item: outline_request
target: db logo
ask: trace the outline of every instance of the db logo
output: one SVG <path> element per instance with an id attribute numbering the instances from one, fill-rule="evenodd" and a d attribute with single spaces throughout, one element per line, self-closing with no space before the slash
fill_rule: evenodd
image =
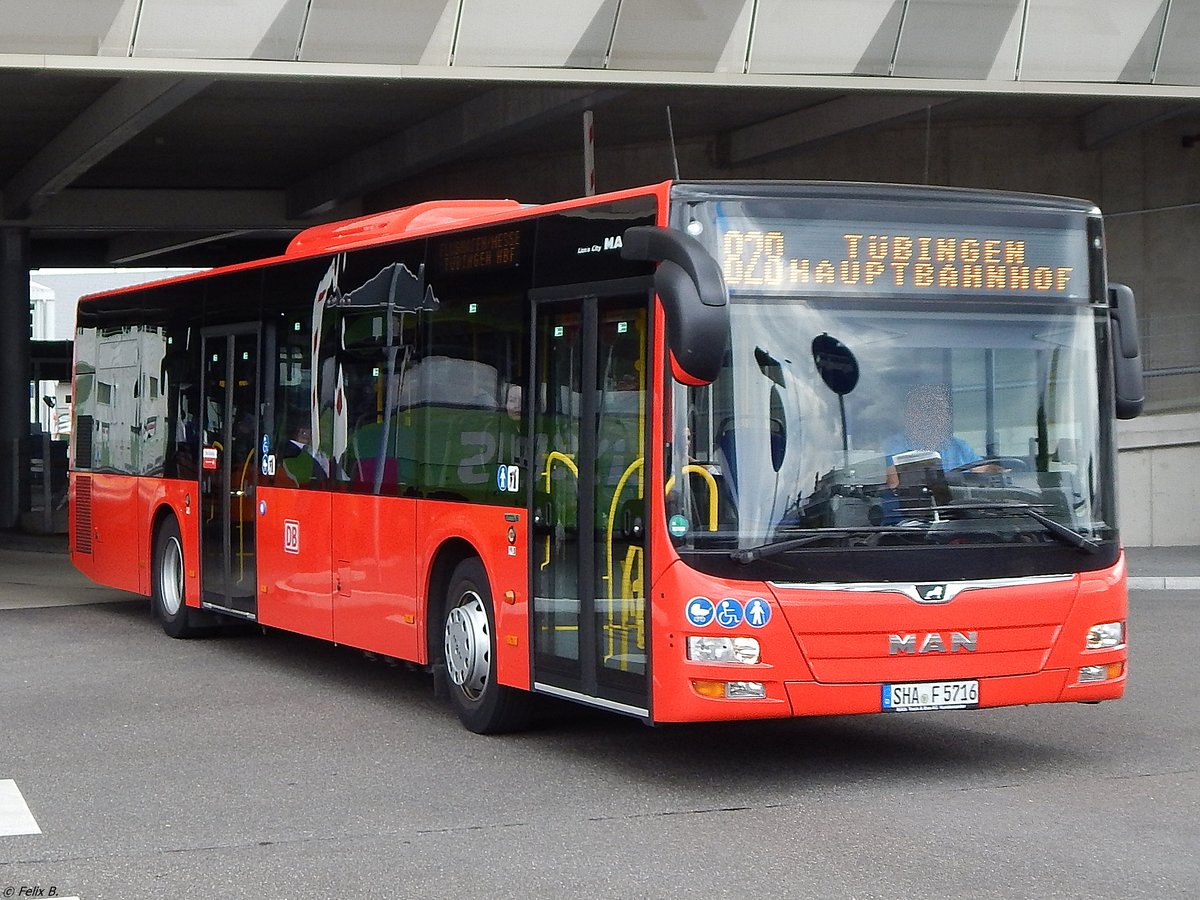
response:
<path id="1" fill-rule="evenodd" d="M 300 550 L 300 523 L 295 520 L 284 520 L 284 551 L 291 554 L 299 554 Z"/>

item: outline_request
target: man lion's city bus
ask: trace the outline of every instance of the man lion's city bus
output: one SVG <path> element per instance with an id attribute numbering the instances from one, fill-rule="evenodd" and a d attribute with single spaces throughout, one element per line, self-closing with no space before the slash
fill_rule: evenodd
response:
<path id="1" fill-rule="evenodd" d="M 1091 204 L 1049 197 L 951 189 L 816 183 L 670 183 L 540 207 L 499 200 L 432 203 L 302 231 L 279 257 L 88 298 L 79 305 L 75 352 L 70 544 L 75 565 L 97 582 L 149 596 L 167 635 L 189 638 L 236 618 L 429 667 L 470 731 L 499 733 L 525 725 L 537 694 L 566 698 L 658 723 L 967 708 L 1119 698 L 1126 684 L 1126 578 L 1115 513 L 1113 420 L 1140 412 L 1142 379 L 1132 292 L 1107 283 L 1101 215 Z"/>

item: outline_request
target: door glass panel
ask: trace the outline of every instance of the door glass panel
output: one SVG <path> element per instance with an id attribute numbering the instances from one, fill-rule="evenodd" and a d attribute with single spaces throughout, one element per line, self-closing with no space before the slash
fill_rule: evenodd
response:
<path id="1" fill-rule="evenodd" d="M 204 383 L 202 445 L 202 459 L 200 475 L 202 504 L 201 542 L 203 595 L 205 600 L 223 606 L 227 590 L 225 564 L 226 533 L 225 499 L 227 495 L 224 476 L 227 470 L 229 437 L 227 433 L 228 355 L 226 336 L 212 336 L 205 341 Z"/>
<path id="2" fill-rule="evenodd" d="M 535 438 L 536 442 L 534 504 L 535 535 L 533 557 L 535 605 L 535 649 L 541 669 L 555 670 L 578 675 L 579 653 L 580 596 L 578 588 L 579 542 L 578 504 L 579 456 L 582 408 L 581 390 L 583 349 L 581 319 L 577 310 L 554 312 L 539 316 L 537 374 L 535 393 Z"/>
<path id="3" fill-rule="evenodd" d="M 254 560 L 255 536 L 255 494 L 258 425 L 256 380 L 257 334 L 241 334 L 233 337 L 232 382 L 229 393 L 231 438 L 229 458 L 231 467 L 229 512 L 230 518 L 230 605 L 247 612 L 253 611 L 256 578 Z"/>
<path id="4" fill-rule="evenodd" d="M 646 671 L 646 650 L 643 534 L 645 521 L 645 467 L 644 446 L 646 425 L 645 310 L 619 306 L 615 301 L 602 301 L 599 317 L 596 376 L 598 394 L 596 432 L 595 511 L 597 525 L 594 536 L 597 657 L 601 684 L 635 687 Z"/>
<path id="5" fill-rule="evenodd" d="M 256 612 L 255 534 L 255 487 L 258 469 L 257 333 L 241 334 L 210 334 L 205 338 L 204 353 L 200 482 L 201 504 L 201 584 L 205 603 L 247 614 Z"/>

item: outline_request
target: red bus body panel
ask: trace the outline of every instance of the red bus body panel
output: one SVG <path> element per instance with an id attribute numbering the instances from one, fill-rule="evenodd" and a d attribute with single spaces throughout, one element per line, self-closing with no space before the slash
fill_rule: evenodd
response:
<path id="1" fill-rule="evenodd" d="M 98 473 L 83 475 L 91 482 L 91 553 L 80 553 L 75 549 L 83 542 L 77 532 L 77 516 L 71 516 L 70 536 L 73 563 L 88 577 L 101 584 L 130 592 L 148 594 L 149 577 L 146 573 L 149 558 L 147 533 L 149 520 L 139 489 L 139 479 L 131 476 Z M 76 483 L 80 475 L 71 473 L 71 504 L 75 504 Z"/>
<path id="2" fill-rule="evenodd" d="M 194 525 L 194 504 L 197 493 L 196 485 L 188 482 L 123 475 L 71 473 L 71 504 L 77 503 L 78 479 L 91 481 L 91 552 L 81 552 L 77 515 L 69 518 L 69 543 L 72 562 L 79 570 L 97 583 L 146 596 L 151 594 L 151 561 L 155 526 L 161 516 L 168 508 L 179 521 L 186 562 L 185 589 L 188 605 L 199 606 L 199 577 L 197 565 L 199 554 L 198 530 Z"/>
<path id="3" fill-rule="evenodd" d="M 327 640 L 334 638 L 334 600 L 333 595 L 331 493 L 258 487 L 256 496 L 260 513 L 256 527 L 258 599 L 258 619 L 261 624 Z M 287 522 L 298 523 L 299 539 L 293 550 L 285 547 L 284 533 Z"/>
<path id="4" fill-rule="evenodd" d="M 423 655 L 418 623 L 420 601 L 417 586 L 416 499 L 334 494 L 332 536 L 334 577 L 333 638 L 336 642 L 401 659 L 416 660 Z"/>
<path id="5" fill-rule="evenodd" d="M 1114 699 L 1123 695 L 1127 676 L 1127 647 L 1085 650 L 1086 633 L 1094 624 L 1127 620 L 1124 556 L 1111 569 L 1074 575 L 1049 584 L 1001 586 L 964 591 L 947 604 L 923 605 L 897 592 L 864 593 L 725 581 L 696 573 L 681 563 L 670 568 L 654 589 L 654 721 L 693 721 L 880 712 L 883 684 L 979 679 L 980 707 Z M 686 601 L 698 595 L 714 600 L 764 598 L 773 612 L 765 627 L 725 630 L 716 625 L 698 629 L 687 622 Z M 685 659 L 688 635 L 750 635 L 761 642 L 761 662 L 757 665 L 696 663 Z M 766 700 L 710 699 L 688 688 L 692 681 L 758 681 L 766 687 Z M 891 653 L 889 637 L 939 635 L 945 651 Z M 1120 663 L 1121 676 L 1097 683 L 1079 683 L 1079 668 Z M 952 649 L 952 632 L 974 635 L 976 650 Z"/>

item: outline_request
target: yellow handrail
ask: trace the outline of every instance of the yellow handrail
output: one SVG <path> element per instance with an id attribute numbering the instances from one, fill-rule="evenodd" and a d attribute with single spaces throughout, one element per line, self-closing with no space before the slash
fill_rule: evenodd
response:
<path id="1" fill-rule="evenodd" d="M 626 554 L 622 572 L 621 597 L 635 599 L 643 597 L 644 584 L 643 579 L 644 573 L 642 567 L 642 548 L 637 546 L 630 546 Z M 645 650 L 645 615 L 637 615 L 635 619 L 636 639 L 635 643 L 638 649 Z M 610 639 L 610 647 L 615 648 L 615 639 Z"/>
<path id="2" fill-rule="evenodd" d="M 636 459 L 627 467 L 614 490 L 606 526 L 606 571 L 605 580 L 609 582 L 610 589 L 615 588 L 613 561 L 613 534 L 617 508 L 623 488 L 631 475 L 643 466 L 644 458 Z"/>
<path id="3" fill-rule="evenodd" d="M 628 581 L 631 587 L 636 582 L 640 587 L 640 579 L 632 579 L 627 571 L 622 574 L 622 587 L 619 598 L 615 577 L 613 546 L 613 539 L 617 510 L 622 492 L 629 478 L 644 466 L 644 458 L 639 458 L 630 463 L 619 480 L 614 490 L 606 524 L 606 566 L 604 578 L 609 587 L 608 630 L 608 657 L 613 658 L 616 654 L 616 628 L 623 627 L 623 623 L 617 623 L 613 603 L 618 600 L 635 600 L 639 598 L 631 593 L 627 596 L 623 589 Z"/>
<path id="4" fill-rule="evenodd" d="M 579 476 L 577 465 L 570 456 L 558 451 L 550 451 L 547 455 L 545 470 L 543 474 L 545 478 L 547 495 L 550 491 L 551 485 L 551 474 L 554 462 L 562 462 L 577 480 Z M 551 536 L 547 534 L 545 540 L 545 557 L 540 566 L 541 571 L 547 568 L 551 561 Z"/>
<path id="5" fill-rule="evenodd" d="M 546 491 L 549 493 L 552 464 L 556 461 L 562 462 L 578 480 L 579 475 L 578 468 L 571 456 L 557 451 L 550 451 L 547 456 L 546 463 L 546 468 L 543 473 L 546 481 Z"/>
<path id="6" fill-rule="evenodd" d="M 715 477 L 703 466 L 695 464 L 689 464 L 682 467 L 683 474 L 699 474 L 705 479 L 709 492 L 709 532 L 716 532 L 718 528 L 718 491 Z M 675 484 L 676 478 L 673 474 L 667 481 L 665 491 L 669 494 Z"/>
<path id="7" fill-rule="evenodd" d="M 244 580 L 245 572 L 245 517 L 246 483 L 250 468 L 255 456 L 255 452 L 252 448 L 243 465 L 238 491 L 238 534 L 239 546 L 238 550 L 239 566 L 238 584 Z M 253 518 L 254 511 L 252 508 L 251 514 Z"/>

